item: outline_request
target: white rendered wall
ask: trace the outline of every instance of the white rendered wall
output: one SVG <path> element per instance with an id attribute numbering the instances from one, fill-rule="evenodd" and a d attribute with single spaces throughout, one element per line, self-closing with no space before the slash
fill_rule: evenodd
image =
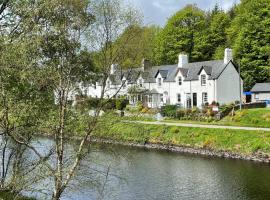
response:
<path id="1" fill-rule="evenodd" d="M 217 101 L 221 104 L 226 104 L 235 102 L 240 100 L 240 92 L 239 75 L 232 63 L 229 63 L 225 69 L 217 80 L 217 86 L 216 84 L 217 90 Z M 241 93 L 243 93 L 243 81 L 241 81 Z"/>

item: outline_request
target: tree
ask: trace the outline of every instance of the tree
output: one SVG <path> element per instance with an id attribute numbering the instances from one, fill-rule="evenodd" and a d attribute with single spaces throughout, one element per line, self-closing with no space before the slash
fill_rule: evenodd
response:
<path id="1" fill-rule="evenodd" d="M 144 58 L 150 60 L 154 65 L 154 56 L 155 38 L 158 33 L 159 33 L 160 29 L 159 27 L 155 26 L 148 26 L 142 27 L 138 26 L 134 26 L 132 27 L 128 27 L 123 33 L 117 40 L 114 44 L 116 47 L 119 46 L 123 46 L 123 43 L 125 43 L 127 39 L 130 35 L 134 35 L 134 37 L 131 41 L 126 44 L 126 48 L 122 49 L 120 49 L 122 58 L 121 64 L 122 68 L 126 68 L 135 67 L 141 66 L 141 63 Z M 133 34 L 136 33 L 135 35 Z"/>
<path id="2" fill-rule="evenodd" d="M 236 10 L 236 15 L 228 31 L 229 42 L 232 46 L 234 50 L 236 62 L 241 64 L 243 79 L 244 77 L 245 90 L 250 90 L 253 85 L 257 82 L 262 82 L 266 80 L 270 75 L 269 71 L 270 67 L 270 50 L 269 46 L 270 40 L 269 28 L 270 24 L 270 5 L 268 0 L 261 0 L 257 1 L 253 0 L 243 0 L 238 6 Z"/>
<path id="3" fill-rule="evenodd" d="M 41 177 L 38 175 L 31 180 L 27 177 L 33 169 L 41 164 L 42 160 L 30 159 L 26 157 L 26 146 L 14 141 L 17 136 L 21 136 L 27 144 L 31 144 L 33 134 L 37 132 L 37 128 L 45 115 L 44 109 L 46 104 L 41 101 L 49 102 L 54 100 L 49 94 L 48 88 L 43 88 L 36 72 L 39 70 L 33 70 L 33 65 L 34 61 L 33 56 L 35 53 L 28 47 L 32 41 L 20 36 L 22 32 L 20 25 L 21 25 L 17 11 L 19 10 L 17 5 L 23 2 L 18 1 L 10 1 L 6 0 L 0 2 L 0 32 L 1 30 L 0 41 L 1 46 L 0 51 L 0 120 L 1 138 L 0 147 L 1 156 L 0 177 L 1 177 L 0 186 L 0 190 L 10 190 L 12 193 L 17 194 L 28 187 L 30 183 L 37 181 Z M 30 79 L 35 76 L 37 79 Z"/>
<path id="4" fill-rule="evenodd" d="M 184 52 L 188 54 L 190 61 L 197 61 L 203 59 L 207 59 L 203 53 L 204 52 L 198 52 L 205 48 L 205 34 L 204 32 L 206 24 L 205 21 L 205 13 L 194 5 L 189 5 L 179 11 L 170 18 L 164 28 L 159 34 L 157 38 L 155 52 L 155 59 L 158 64 L 173 64 L 177 62 L 178 54 Z"/>
<path id="5" fill-rule="evenodd" d="M 125 63 L 126 59 L 124 56 L 127 51 L 137 38 L 138 32 L 136 32 L 140 29 L 133 28 L 139 26 L 141 22 L 141 18 L 137 11 L 131 7 L 125 7 L 121 0 L 99 0 L 93 3 L 93 13 L 95 17 L 95 22 L 89 26 L 87 34 L 88 47 L 96 52 L 94 60 L 97 67 L 101 70 L 102 74 L 101 83 L 102 87 L 101 98 L 100 97 L 101 103 L 105 93 L 107 80 L 110 73 L 110 69 L 111 65 L 115 64 L 121 67 Z M 130 34 L 123 34 L 126 30 Z M 133 31 L 129 31 L 130 28 Z M 120 86 L 119 90 L 122 88 Z"/>
<path id="6" fill-rule="evenodd" d="M 208 28 L 209 32 L 208 37 L 209 41 L 208 42 L 210 46 L 208 50 L 209 57 L 213 59 L 223 59 L 224 55 L 224 49 L 226 48 L 227 42 L 227 38 L 226 29 L 229 27 L 230 23 L 230 19 L 227 13 L 226 13 L 222 10 L 215 7 L 211 14 Z"/>

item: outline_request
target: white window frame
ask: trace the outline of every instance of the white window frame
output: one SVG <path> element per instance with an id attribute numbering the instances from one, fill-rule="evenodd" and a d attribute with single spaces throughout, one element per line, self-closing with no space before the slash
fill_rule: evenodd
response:
<path id="1" fill-rule="evenodd" d="M 160 94 L 160 102 L 164 102 L 164 95 L 162 94 Z"/>
<path id="2" fill-rule="evenodd" d="M 149 95 L 148 102 L 151 103 L 152 103 L 152 95 Z"/>
<path id="3" fill-rule="evenodd" d="M 206 85 L 206 76 L 207 75 L 203 74 L 201 76 L 201 85 L 204 86 Z"/>
<path id="4" fill-rule="evenodd" d="M 157 80 L 158 82 L 158 86 L 162 86 L 162 78 L 158 78 Z"/>
<path id="5" fill-rule="evenodd" d="M 182 84 L 182 77 L 180 77 L 182 76 L 178 77 L 178 85 L 181 86 Z"/>
<path id="6" fill-rule="evenodd" d="M 203 104 L 208 103 L 208 93 L 207 92 L 203 92 L 202 95 L 202 102 Z"/>

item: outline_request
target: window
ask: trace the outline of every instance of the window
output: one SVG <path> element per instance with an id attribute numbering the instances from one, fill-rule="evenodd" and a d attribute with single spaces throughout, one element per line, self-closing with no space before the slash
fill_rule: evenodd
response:
<path id="1" fill-rule="evenodd" d="M 257 92 L 255 95 L 255 99 L 259 99 L 259 94 Z"/>
<path id="2" fill-rule="evenodd" d="M 142 87 L 143 87 L 143 83 L 142 79 L 139 79 L 139 86 Z"/>
<path id="3" fill-rule="evenodd" d="M 142 96 L 139 94 L 137 97 L 138 101 L 142 101 Z"/>
<path id="4" fill-rule="evenodd" d="M 84 94 L 87 95 L 88 93 L 88 89 L 86 87 L 84 90 Z"/>
<path id="5" fill-rule="evenodd" d="M 160 94 L 160 102 L 163 102 L 163 94 Z"/>
<path id="6" fill-rule="evenodd" d="M 179 77 L 178 80 L 178 84 L 181 85 L 182 85 L 182 77 Z"/>
<path id="7" fill-rule="evenodd" d="M 181 103 L 181 94 L 177 94 L 177 102 L 180 103 Z"/>
<path id="8" fill-rule="evenodd" d="M 201 85 L 204 86 L 206 85 L 206 75 L 201 75 Z"/>
<path id="9" fill-rule="evenodd" d="M 152 95 L 149 95 L 149 99 L 148 100 L 150 104 L 152 101 Z"/>
<path id="10" fill-rule="evenodd" d="M 158 86 L 161 86 L 162 84 L 162 79 L 160 78 L 158 78 Z"/>
<path id="11" fill-rule="evenodd" d="M 203 104 L 208 103 L 208 94 L 204 92 L 203 94 L 202 92 L 202 102 Z"/>
<path id="12" fill-rule="evenodd" d="M 187 108 L 191 108 L 191 95 L 192 94 L 188 93 L 186 95 L 186 106 Z"/>
<path id="13" fill-rule="evenodd" d="M 126 80 L 122 80 L 122 87 L 125 88 L 126 88 Z"/>

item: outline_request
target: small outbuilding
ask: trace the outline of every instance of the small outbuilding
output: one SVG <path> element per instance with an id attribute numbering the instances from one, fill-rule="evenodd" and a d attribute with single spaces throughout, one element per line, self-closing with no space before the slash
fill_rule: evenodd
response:
<path id="1" fill-rule="evenodd" d="M 252 96 L 252 102 L 266 102 L 269 106 L 270 102 L 270 82 L 266 83 L 256 83 L 252 89 L 251 88 Z"/>

